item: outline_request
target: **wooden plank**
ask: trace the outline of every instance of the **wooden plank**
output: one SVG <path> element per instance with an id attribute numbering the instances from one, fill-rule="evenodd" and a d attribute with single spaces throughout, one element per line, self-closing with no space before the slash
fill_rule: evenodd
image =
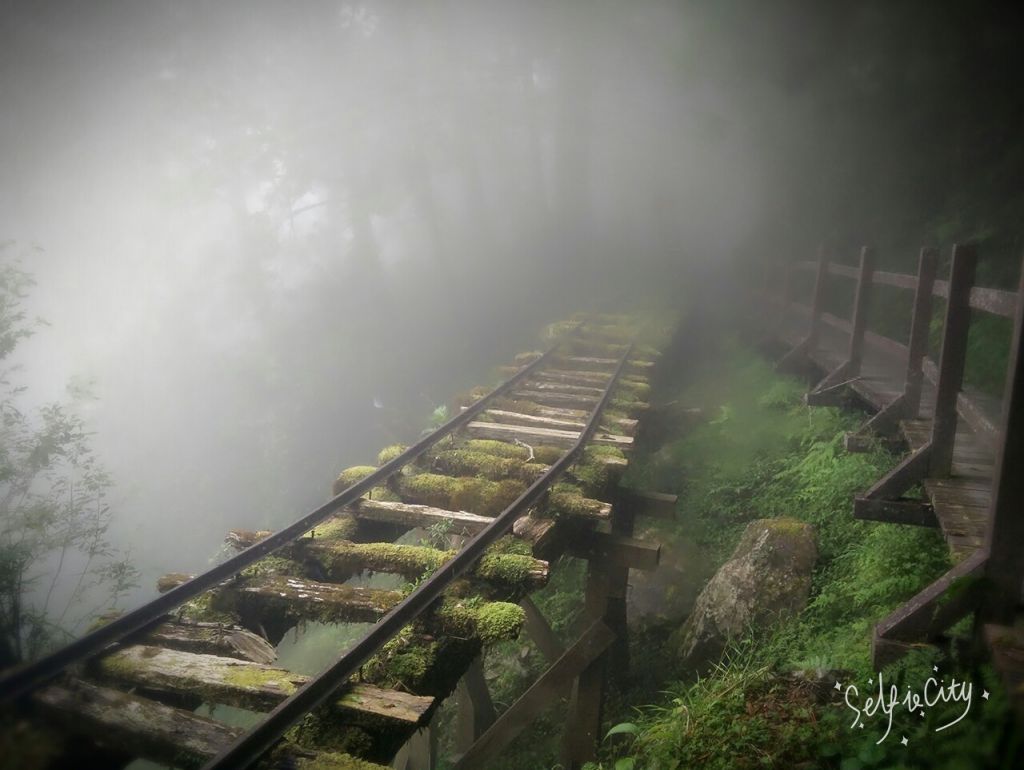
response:
<path id="1" fill-rule="evenodd" d="M 573 421 L 512 412 L 508 411 L 496 410 L 487 410 L 483 413 L 499 422 L 508 425 L 518 425 L 579 432 L 585 428 L 585 422 Z"/>
<path id="2" fill-rule="evenodd" d="M 1019 294 L 1015 292 L 1011 292 L 992 288 L 973 287 L 970 293 L 970 307 L 989 313 L 1009 318 L 1014 318 L 1016 313 Z"/>
<path id="3" fill-rule="evenodd" d="M 836 263 L 830 263 L 828 266 L 828 270 L 829 274 L 842 277 L 857 279 L 859 275 L 858 269 L 850 266 L 841 265 Z"/>
<path id="4" fill-rule="evenodd" d="M 477 421 L 472 421 L 464 428 L 469 435 L 479 438 L 506 440 L 518 440 L 528 444 L 537 445 L 541 444 L 570 449 L 579 439 L 580 432 L 523 425 L 510 425 Z M 593 444 L 615 447 L 624 450 L 632 449 L 634 441 L 632 437 L 600 432 L 595 432 L 591 440 Z"/>
<path id="5" fill-rule="evenodd" d="M 926 642 L 945 630 L 971 609 L 976 598 L 979 584 L 974 579 L 982 575 L 985 563 L 985 555 L 980 551 L 971 555 L 948 571 L 875 626 L 876 638 L 906 642 Z M 894 651 L 876 645 L 873 650 L 873 659 L 876 670 L 893 661 L 885 658 L 886 654 Z M 954 584 L 963 585 L 964 589 L 951 594 L 947 593 Z"/>
<path id="6" fill-rule="evenodd" d="M 243 614 L 261 618 L 270 615 L 292 619 L 295 623 L 305 620 L 315 619 L 327 622 L 375 622 L 403 598 L 402 592 L 322 582 L 288 575 L 264 574 L 230 581 L 215 589 L 218 593 L 217 603 Z M 191 575 L 175 573 L 161 579 L 161 587 L 168 590 L 191 579 Z"/>
<path id="7" fill-rule="evenodd" d="M 974 247 L 958 244 L 954 249 L 941 350 L 934 416 L 932 423 L 932 449 L 928 476 L 944 476 L 950 473 L 955 438 L 957 430 L 957 397 L 962 387 L 970 319 L 969 293 L 974 281 L 977 259 Z"/>
<path id="8" fill-rule="evenodd" d="M 627 488 L 619 488 L 617 503 L 630 509 L 634 516 L 644 516 L 660 519 L 674 519 L 676 515 L 676 505 L 679 497 L 674 494 L 663 493 Z"/>
<path id="9" fill-rule="evenodd" d="M 531 598 L 527 596 L 520 600 L 520 605 L 523 609 L 525 614 L 525 627 L 530 637 L 547 660 L 552 663 L 562 656 L 565 651 L 564 646 L 560 642 L 541 612 L 536 606 Z"/>
<path id="10" fill-rule="evenodd" d="M 196 767 L 215 756 L 243 732 L 242 728 L 234 727 L 141 697 L 74 679 L 69 685 L 50 685 L 34 694 L 33 699 L 47 718 L 64 729 L 114 747 L 128 755 L 177 766 Z"/>
<path id="11" fill-rule="evenodd" d="M 582 533 L 573 539 L 567 546 L 568 552 L 575 556 L 593 561 L 601 561 L 611 565 L 623 566 L 643 570 L 652 570 L 657 567 L 660 559 L 660 545 L 650 543 L 631 537 L 613 533 L 607 533 L 594 530 Z"/>
<path id="12" fill-rule="evenodd" d="M 929 527 L 939 527 L 939 522 L 931 505 L 918 501 L 900 499 L 896 500 L 882 499 L 855 498 L 853 513 L 855 519 Z"/>
<path id="13" fill-rule="evenodd" d="M 463 536 L 474 535 L 492 523 L 493 518 L 463 511 L 451 511 L 423 505 L 386 501 L 377 501 L 362 499 L 346 509 L 357 518 L 404 526 L 411 528 L 421 527 L 426 528 L 442 523 L 449 527 L 447 531 L 451 534 Z"/>
<path id="14" fill-rule="evenodd" d="M 182 620 L 168 620 L 149 631 L 137 641 L 141 643 L 189 652 L 226 656 L 263 664 L 273 663 L 277 656 L 275 648 L 261 637 L 241 627 L 205 622 L 190 622 Z"/>
<path id="15" fill-rule="evenodd" d="M 454 763 L 455 770 L 468 770 L 487 767 L 488 760 L 499 752 L 532 722 L 539 712 L 552 703 L 557 696 L 568 688 L 572 680 L 576 677 L 610 645 L 615 635 L 598 619 L 581 636 L 551 667 L 547 669 L 529 689 L 505 711 L 468 751 Z"/>
<path id="16" fill-rule="evenodd" d="M 916 289 L 918 285 L 918 280 L 915 276 L 906 274 L 883 271 L 875 271 L 872 278 L 874 283 L 912 290 Z"/>
<path id="17" fill-rule="evenodd" d="M 595 407 L 599 399 L 595 397 L 524 389 L 515 391 L 512 398 L 526 400 L 543 405 L 575 408 L 590 411 Z"/>
<path id="18" fill-rule="evenodd" d="M 535 378 L 531 378 L 526 381 L 523 386 L 526 389 L 547 392 L 556 392 L 587 396 L 593 396 L 599 399 L 603 394 L 604 388 L 591 385 L 583 385 L 560 382 L 552 382 Z"/>
<path id="19" fill-rule="evenodd" d="M 270 710 L 311 678 L 283 669 L 220 656 L 190 653 L 143 645 L 135 645 L 106 655 L 97 662 L 95 668 L 98 675 L 155 694 L 230 705 L 251 710 Z M 433 704 L 433 698 L 374 687 L 366 684 L 355 683 L 346 686 L 333 703 L 341 718 L 414 726 L 420 724 Z"/>

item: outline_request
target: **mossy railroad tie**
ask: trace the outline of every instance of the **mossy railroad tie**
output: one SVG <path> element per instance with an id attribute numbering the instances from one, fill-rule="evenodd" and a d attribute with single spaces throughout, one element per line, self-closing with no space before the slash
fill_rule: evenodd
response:
<path id="1" fill-rule="evenodd" d="M 190 712 L 201 704 L 231 706 L 252 711 L 271 710 L 310 679 L 275 665 L 275 645 L 288 631 L 305 623 L 375 622 L 403 599 L 416 584 L 455 556 L 458 539 L 481 531 L 561 458 L 583 429 L 634 329 L 628 317 L 590 315 L 552 326 L 550 335 L 574 334 L 549 361 L 507 395 L 493 400 L 476 418 L 485 428 L 464 429 L 430 448 L 412 464 L 297 539 L 181 607 L 129 645 L 113 648 L 70 679 L 37 692 L 37 705 L 71 732 L 113 734 L 130 754 L 191 768 L 202 764 L 238 737 L 241 730 Z M 464 577 L 452 583 L 440 600 L 379 649 L 337 695 L 290 730 L 269 762 L 284 762 L 294 767 L 379 770 L 414 731 L 427 723 L 440 701 L 451 693 L 469 665 L 485 647 L 518 637 L 526 618 L 517 601 L 548 583 L 549 565 L 543 554 L 559 555 L 562 535 L 594 528 L 611 516 L 610 495 L 627 464 L 625 454 L 649 395 L 646 378 L 657 352 L 645 349 L 632 357 L 599 424 L 600 441 L 591 443 L 574 466 Z M 335 495 L 404 453 L 405 445 L 382 448 L 374 464 L 342 470 L 332 487 Z M 368 573 L 388 573 L 409 581 L 402 588 L 385 590 L 346 583 L 351 577 Z M 272 535 L 268 530 L 230 531 L 225 543 L 239 551 Z M 430 536 L 417 545 L 381 541 L 418 528 Z M 169 591 L 193 576 L 174 572 L 159 579 L 160 591 Z M 468 406 L 486 395 L 489 388 L 475 388 L 457 399 L 456 406 Z M 510 375 L 539 354 L 525 354 L 502 373 Z"/>

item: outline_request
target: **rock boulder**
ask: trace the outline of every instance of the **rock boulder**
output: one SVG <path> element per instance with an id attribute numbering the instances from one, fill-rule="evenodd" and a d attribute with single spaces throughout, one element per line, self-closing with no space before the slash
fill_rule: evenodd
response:
<path id="1" fill-rule="evenodd" d="M 683 666 L 692 669 L 702 669 L 718 660 L 730 638 L 740 635 L 748 628 L 770 624 L 800 612 L 807 603 L 817 551 L 814 529 L 807 523 L 791 518 L 757 519 L 748 525 L 730 559 L 722 565 L 700 593 L 693 610 L 677 637 Z"/>

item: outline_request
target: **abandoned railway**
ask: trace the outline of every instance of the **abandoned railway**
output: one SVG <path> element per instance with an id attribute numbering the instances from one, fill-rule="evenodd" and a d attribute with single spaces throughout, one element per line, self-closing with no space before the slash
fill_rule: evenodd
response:
<path id="1" fill-rule="evenodd" d="M 108 621 L 60 651 L 3 675 L 0 686 L 5 708 L 17 710 L 44 749 L 35 759 L 40 767 L 122 766 L 137 757 L 181 767 L 374 768 L 386 763 L 408 770 L 433 767 L 437 745 L 430 726 L 442 701 L 458 692 L 458 768 L 484 767 L 556 695 L 572 692 L 563 749 L 565 767 L 578 767 L 594 756 L 608 659 L 621 671 L 627 659 L 625 595 L 629 569 L 650 569 L 658 563 L 659 547 L 631 537 L 636 515 L 671 515 L 673 496 L 622 491 L 617 484 L 647 405 L 648 375 L 658 351 L 634 346 L 628 321 L 598 317 L 567 323 L 548 352 L 523 354 L 507 372 L 510 378 L 487 394 L 479 388 L 463 399 L 461 412 L 412 446 L 383 449 L 376 466 L 359 466 L 340 473 L 329 501 L 278 533 L 232 530 L 225 541 L 236 553 L 201 575 L 164 575 L 155 601 Z M 524 626 L 551 664 L 544 674 L 500 716 L 495 715 L 479 659 L 486 645 L 517 636 Z M 547 583 L 551 561 L 564 552 L 587 560 L 586 628 L 575 642 L 563 648 L 528 594 Z M 316 677 L 303 676 L 275 665 L 275 646 L 289 630 L 307 622 L 373 624 L 367 632 Z M 202 704 L 233 706 L 262 714 L 247 731 L 194 712 Z M 404 591 L 345 584 L 365 572 L 392 573 L 411 582 Z M 394 543 L 405 532 L 434 526 L 443 532 L 451 548 Z"/>

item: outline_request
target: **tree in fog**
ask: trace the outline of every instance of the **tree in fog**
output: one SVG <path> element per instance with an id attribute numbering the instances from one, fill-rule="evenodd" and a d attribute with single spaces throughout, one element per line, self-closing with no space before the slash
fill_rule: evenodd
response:
<path id="1" fill-rule="evenodd" d="M 7 363 L 21 341 L 33 333 L 33 324 L 26 319 L 22 304 L 33 278 L 13 262 L 0 263 L 0 362 L 8 367 L 0 372 L 0 668 L 35 657 L 54 643 L 61 642 L 103 608 L 112 607 L 123 592 L 134 586 L 135 571 L 127 559 L 117 554 L 105 537 L 112 518 L 108 497 L 112 482 L 90 446 L 88 430 L 81 416 L 75 412 L 77 392 L 68 403 L 49 403 L 33 409 L 25 406 L 29 394 L 13 382 L 18 368 Z"/>

